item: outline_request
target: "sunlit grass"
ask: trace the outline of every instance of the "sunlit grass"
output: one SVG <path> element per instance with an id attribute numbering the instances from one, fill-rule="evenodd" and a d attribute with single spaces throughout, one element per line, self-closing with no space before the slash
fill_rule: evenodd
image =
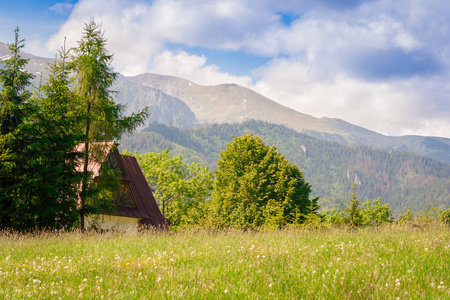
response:
<path id="1" fill-rule="evenodd" d="M 440 299 L 450 298 L 450 229 L 438 226 L 418 229 L 394 226 L 377 229 L 345 230 L 330 229 L 316 230 L 292 229 L 280 231 L 243 232 L 239 231 L 188 231 L 173 233 L 109 233 L 105 234 L 51 233 L 20 235 L 0 234 L 0 298 L 9 299 L 38 298 L 61 299 L 107 299 L 218 298 L 323 299 L 415 299 L 419 298 Z"/>

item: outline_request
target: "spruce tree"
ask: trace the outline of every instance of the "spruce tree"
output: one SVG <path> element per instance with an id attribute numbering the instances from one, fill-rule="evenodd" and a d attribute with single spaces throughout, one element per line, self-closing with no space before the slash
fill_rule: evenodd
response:
<path id="1" fill-rule="evenodd" d="M 77 97 L 77 113 L 84 118 L 79 127 L 85 135 L 84 143 L 84 159 L 82 168 L 83 176 L 81 186 L 79 215 L 80 213 L 80 227 L 84 228 L 84 215 L 96 212 L 93 202 L 87 203 L 90 194 L 89 187 L 92 180 L 88 167 L 91 160 L 103 161 L 105 152 L 101 149 L 95 149 L 95 143 L 120 139 L 122 134 L 131 132 L 143 123 L 148 115 L 148 108 L 139 113 L 128 116 L 123 115 L 125 107 L 114 102 L 114 93 L 110 89 L 117 75 L 112 68 L 112 55 L 106 51 L 106 40 L 100 26 L 92 18 L 89 23 L 85 25 L 83 35 L 77 47 L 73 49 L 74 53 L 71 67 L 74 72 L 75 84 L 75 90 Z"/>
<path id="2" fill-rule="evenodd" d="M 54 63 L 49 66 L 50 74 L 46 83 L 33 98 L 36 110 L 31 121 L 24 125 L 22 133 L 28 146 L 26 152 L 27 160 L 23 163 L 23 167 L 27 186 L 24 195 L 28 195 L 35 228 L 40 229 L 55 229 L 72 227 L 77 222 L 77 196 L 78 184 L 82 180 L 76 170 L 77 163 L 81 160 L 80 154 L 74 151 L 75 147 L 84 136 L 80 134 L 76 127 L 81 119 L 73 113 L 72 106 L 74 99 L 74 94 L 70 89 L 69 69 L 67 64 L 68 54 L 64 46 L 58 53 Z"/>
<path id="3" fill-rule="evenodd" d="M 26 119 L 31 113 L 33 109 L 30 103 L 31 93 L 29 89 L 33 75 L 24 70 L 28 60 L 21 57 L 20 53 L 24 45 L 24 40 L 19 39 L 19 27 L 15 29 L 15 42 L 7 45 L 12 55 L 9 58 L 3 61 L 3 67 L 0 71 L 0 82 L 1 86 L 0 99 L 0 211 L 0 228 L 11 228 L 16 227 L 15 221 L 21 214 L 21 208 L 25 206 L 27 199 L 21 198 L 20 187 L 24 185 L 23 178 L 23 171 L 20 165 L 25 159 L 23 152 L 25 145 L 22 140 L 20 130 Z"/>

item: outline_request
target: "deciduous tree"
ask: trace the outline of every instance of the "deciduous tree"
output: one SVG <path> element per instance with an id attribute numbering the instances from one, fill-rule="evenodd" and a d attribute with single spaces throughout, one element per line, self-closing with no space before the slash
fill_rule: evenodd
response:
<path id="1" fill-rule="evenodd" d="M 265 145 L 260 138 L 250 134 L 234 138 L 220 154 L 221 158 L 218 161 L 218 167 L 215 173 L 215 179 L 213 197 L 218 226 L 225 226 L 233 225 L 243 227 L 256 227 L 265 224 L 273 226 L 281 226 L 288 223 L 303 222 L 311 206 L 311 201 L 315 201 L 313 207 L 317 208 L 316 203 L 318 199 L 308 199 L 312 187 L 303 179 L 303 174 L 294 164 L 289 162 L 285 157 L 277 152 L 276 148 Z"/>
<path id="2" fill-rule="evenodd" d="M 189 165 L 184 162 L 181 156 L 171 157 L 168 149 L 160 153 L 154 153 L 152 152 L 139 155 L 136 153 L 136 157 L 150 186 L 154 189 L 154 195 L 164 215 L 174 225 L 196 224 L 203 216 L 205 202 L 210 198 L 212 190 L 213 180 L 213 175 L 207 168 L 195 163 Z"/>

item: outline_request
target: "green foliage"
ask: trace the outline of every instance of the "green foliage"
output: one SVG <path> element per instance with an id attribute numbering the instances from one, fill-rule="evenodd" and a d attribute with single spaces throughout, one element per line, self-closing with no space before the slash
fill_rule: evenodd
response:
<path id="1" fill-rule="evenodd" d="M 373 225 L 381 225 L 387 223 L 392 222 L 392 214 L 388 203 L 383 205 L 380 198 L 372 200 L 368 199 L 364 204 L 363 202 L 362 208 L 360 212 L 362 224 L 366 226 Z"/>
<path id="2" fill-rule="evenodd" d="M 216 168 L 216 162 L 220 157 L 219 153 L 234 136 L 251 133 L 260 137 L 264 143 L 276 146 L 278 151 L 290 161 L 303 168 L 306 181 L 312 185 L 312 196 L 320 196 L 320 206 L 324 209 L 341 209 L 345 207 L 348 194 L 348 187 L 356 176 L 361 183 L 358 187 L 360 199 L 375 199 L 379 197 L 389 204 L 394 215 L 398 215 L 412 205 L 414 214 L 426 206 L 427 201 L 435 201 L 438 207 L 449 207 L 450 165 L 409 152 L 393 150 L 389 151 L 372 148 L 360 145 L 348 146 L 311 137 L 282 126 L 259 121 L 249 121 L 241 124 L 219 124 L 187 130 L 152 123 L 145 132 L 126 137 L 121 140 L 121 147 L 140 152 L 159 151 L 169 148 L 172 153 L 182 154 L 185 161 L 193 161 Z"/>
<path id="3" fill-rule="evenodd" d="M 69 77 L 67 67 L 67 54 L 63 48 L 60 52 L 59 60 L 50 66 L 50 76 L 46 84 L 38 89 L 33 96 L 26 90 L 27 86 L 23 81 L 29 80 L 31 76 L 20 73 L 27 61 L 20 58 L 19 49 L 23 47 L 22 42 L 18 40 L 18 30 L 16 30 L 16 43 L 10 47 L 12 54 L 11 62 L 2 74 L 3 89 L 2 108 L 9 107 L 12 102 L 17 111 L 6 110 L 1 123 L 3 130 L 2 141 L 9 140 L 11 148 L 3 153 L 2 162 L 2 175 L 7 176 L 7 180 L 1 180 L 5 185 L 1 190 L 1 196 L 4 215 L 1 219 L 1 227 L 19 230 L 61 228 L 70 228 L 77 220 L 76 210 L 77 200 L 76 190 L 80 179 L 75 170 L 80 153 L 74 153 L 73 149 L 82 136 L 74 130 L 77 120 L 70 114 L 73 95 L 69 89 Z M 9 67 L 21 68 L 14 72 Z M 18 85 L 15 87 L 4 87 L 9 84 Z"/>
<path id="4" fill-rule="evenodd" d="M 207 211 L 206 201 L 210 198 L 212 190 L 213 180 L 213 175 L 207 168 L 195 163 L 190 164 L 186 164 L 181 156 L 171 157 L 167 149 L 160 153 L 154 153 L 136 154 L 137 159 L 150 186 L 154 188 L 154 195 L 165 217 L 175 226 L 182 225 L 186 225 L 199 224 L 205 219 Z"/>
<path id="5" fill-rule="evenodd" d="M 399 215 L 398 219 L 398 223 L 401 224 L 407 225 L 412 223 L 414 220 L 414 216 L 411 210 L 411 207 L 409 207 L 405 212 Z"/>
<path id="6" fill-rule="evenodd" d="M 348 206 L 346 210 L 347 213 L 348 225 L 354 227 L 362 224 L 362 223 L 359 205 L 359 201 L 357 198 L 358 194 L 356 181 L 355 180 L 352 184 L 351 198 L 348 199 Z"/>
<path id="7" fill-rule="evenodd" d="M 324 212 L 325 218 L 325 222 L 335 227 L 341 227 L 346 226 L 347 223 L 348 225 L 348 221 L 343 212 L 340 212 L 335 209 L 332 209 L 334 210 Z"/>
<path id="8" fill-rule="evenodd" d="M 411 211 L 411 207 L 405 212 L 398 217 L 398 223 L 402 225 L 406 225 L 416 227 L 426 226 L 430 226 L 435 224 L 439 222 L 446 225 L 450 225 L 450 209 L 441 209 L 435 206 L 428 204 L 426 208 L 421 210 L 414 215 Z"/>
<path id="9" fill-rule="evenodd" d="M 440 210 L 439 213 L 439 220 L 443 223 L 450 226 L 450 208 L 446 210 Z"/>
<path id="10" fill-rule="evenodd" d="M 35 109 L 30 103 L 31 94 L 28 90 L 33 75 L 23 71 L 28 60 L 21 57 L 20 51 L 24 46 L 24 40 L 19 40 L 19 28 L 15 29 L 15 40 L 13 44 L 9 44 L 8 47 L 11 53 L 11 57 L 4 61 L 3 67 L 0 71 L 0 81 L 1 85 L 0 100 L 0 202 L 0 228 L 13 228 L 19 230 L 28 225 L 25 219 L 32 219 L 30 215 L 30 210 L 21 211 L 23 207 L 27 207 L 30 199 L 21 193 L 26 191 L 26 181 L 24 176 L 28 175 L 23 168 L 23 164 L 26 163 L 26 144 L 24 144 L 23 127 L 30 115 Z"/>
<path id="11" fill-rule="evenodd" d="M 71 228 L 77 221 L 77 209 L 81 219 L 80 226 L 84 228 L 84 215 L 111 209 L 113 196 L 118 185 L 116 172 L 105 165 L 101 168 L 102 179 L 93 180 L 92 173 L 88 168 L 93 162 L 102 163 L 108 153 L 102 147 L 100 141 L 119 139 L 122 134 L 131 132 L 143 123 L 148 114 L 148 110 L 129 116 L 123 116 L 124 106 L 115 104 L 113 97 L 114 93 L 109 90 L 116 76 L 111 67 L 112 55 L 108 54 L 105 48 L 106 41 L 98 26 L 93 20 L 85 27 L 84 34 L 70 61 L 68 52 L 63 48 L 54 64 L 50 65 L 50 74 L 44 85 L 33 91 L 30 82 L 33 76 L 25 71 L 26 59 L 21 58 L 20 51 L 24 42 L 18 38 L 18 28 L 15 32 L 15 42 L 9 46 L 11 57 L 4 61 L 4 66 L 0 71 L 1 94 L 0 100 L 0 227 L 21 230 L 57 228 Z M 83 153 L 74 152 L 81 141 L 84 145 Z M 78 165 L 82 160 L 83 172 L 77 172 Z M 78 206 L 78 192 L 81 185 L 80 202 Z"/>
<path id="12" fill-rule="evenodd" d="M 260 138 L 252 135 L 244 135 L 239 138 L 235 137 L 220 154 L 221 158 L 218 162 L 218 167 L 215 173 L 213 199 L 217 225 L 222 226 L 257 227 L 262 225 L 273 226 L 281 226 L 291 223 L 300 223 L 304 221 L 304 215 L 308 213 L 308 207 L 311 203 L 309 196 L 311 189 L 309 184 L 305 182 L 302 172 L 282 155 L 277 152 L 276 148 L 265 145 Z"/>
<path id="13" fill-rule="evenodd" d="M 127 117 L 123 116 L 124 106 L 116 103 L 113 98 L 113 93 L 110 89 L 117 75 L 111 68 L 112 56 L 106 51 L 106 41 L 100 27 L 93 19 L 85 25 L 83 35 L 77 47 L 73 49 L 74 54 L 70 66 L 74 73 L 75 92 L 77 96 L 77 104 L 74 109 L 75 113 L 83 118 L 79 125 L 80 131 L 85 134 L 84 149 L 83 176 L 80 195 L 81 203 L 79 211 L 80 217 L 80 227 L 84 229 L 84 216 L 98 211 L 94 204 L 99 201 L 88 200 L 90 194 L 98 197 L 102 194 L 101 188 L 94 190 L 97 185 L 91 185 L 92 180 L 88 168 L 91 159 L 97 158 L 97 163 L 103 162 L 106 157 L 107 153 L 91 155 L 92 143 L 121 138 L 122 134 L 131 132 L 144 122 L 149 113 L 147 108 L 141 112 Z M 92 205 L 86 205 L 88 201 Z"/>

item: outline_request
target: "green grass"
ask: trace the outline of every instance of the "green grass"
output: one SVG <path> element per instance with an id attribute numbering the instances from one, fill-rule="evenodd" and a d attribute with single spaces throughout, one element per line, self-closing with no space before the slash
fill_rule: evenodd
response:
<path id="1" fill-rule="evenodd" d="M 438 226 L 418 229 L 393 226 L 379 229 L 344 230 L 332 229 L 315 230 L 293 229 L 278 231 L 245 232 L 237 231 L 192 231 L 165 233 L 111 233 L 107 234 L 47 233 L 22 235 L 0 234 L 0 299 L 102 299 L 141 299 L 182 298 L 217 299 L 368 299 L 450 299 L 450 229 Z"/>

